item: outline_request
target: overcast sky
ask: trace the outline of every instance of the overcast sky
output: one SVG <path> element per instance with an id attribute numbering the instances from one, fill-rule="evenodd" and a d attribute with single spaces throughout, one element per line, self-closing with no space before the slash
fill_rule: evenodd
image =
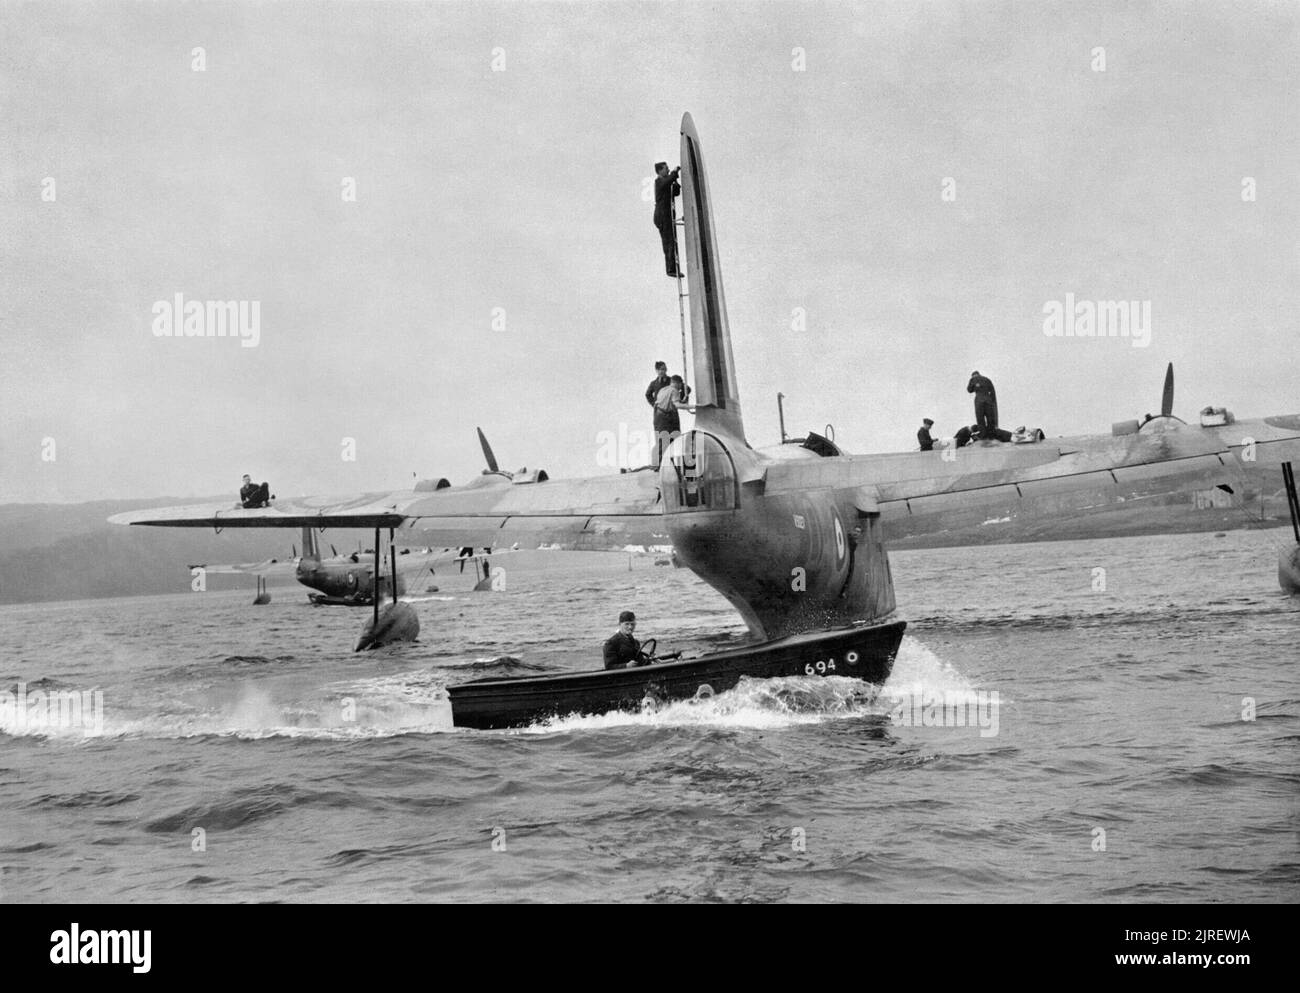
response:
<path id="1" fill-rule="evenodd" d="M 1111 422 L 1158 409 L 1165 363 L 1177 368 L 1176 412 L 1190 419 L 1211 401 L 1248 416 L 1299 411 L 1297 321 L 1300 299 L 1298 8 L 1294 3 L 562 4 L 80 4 L 0 2 L 0 503 L 233 493 L 246 471 L 284 495 L 404 488 L 416 473 L 466 481 L 483 467 L 473 428 L 481 424 L 505 467 L 541 466 L 557 477 L 600 473 L 598 433 L 649 429 L 643 392 L 659 357 L 681 371 L 677 303 L 642 190 L 658 158 L 677 164 L 680 115 L 692 112 L 708 164 L 747 436 L 755 446 L 778 441 L 775 393 L 783 391 L 791 433 L 832 425 L 850 452 L 911 450 L 923 415 L 946 435 L 974 417 L 965 381 L 975 367 L 996 382 L 1003 426 L 1040 425 L 1051 435 L 1109 431 Z M 1151 344 L 1044 335 L 1044 304 L 1076 299 L 1151 301 Z M 259 301 L 258 347 L 225 338 L 156 337 L 153 306 L 180 293 L 188 300 Z M 342 199 L 345 176 L 356 180 L 356 203 Z"/>

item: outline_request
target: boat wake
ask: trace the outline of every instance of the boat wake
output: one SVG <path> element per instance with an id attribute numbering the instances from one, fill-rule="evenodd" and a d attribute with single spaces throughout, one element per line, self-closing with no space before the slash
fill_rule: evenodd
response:
<path id="1" fill-rule="evenodd" d="M 967 679 L 921 643 L 905 635 L 890 679 L 882 687 L 847 677 L 804 676 L 770 679 L 743 678 L 735 688 L 720 694 L 661 704 L 647 700 L 639 713 L 613 712 L 597 715 L 570 715 L 551 719 L 505 733 L 542 734 L 633 726 L 657 728 L 699 726 L 766 730 L 862 717 L 889 717 L 902 701 L 915 696 L 936 694 L 951 697 L 976 692 Z"/>
<path id="2" fill-rule="evenodd" d="M 0 735 L 40 737 L 76 745 L 103 739 L 184 739 L 207 736 L 258 739 L 286 737 L 331 740 L 351 740 L 453 731 L 450 706 L 441 676 L 424 670 L 341 682 L 294 691 L 272 692 L 262 685 L 249 681 L 229 692 L 166 700 L 159 712 L 142 713 L 135 707 L 106 707 L 102 728 L 92 734 L 82 727 L 62 727 L 52 722 L 45 724 L 0 720 Z"/>
<path id="3" fill-rule="evenodd" d="M 102 732 L 91 736 L 76 728 L 17 726 L 13 720 L 0 720 L 0 735 L 33 736 L 75 743 L 103 738 L 188 738 L 211 736 L 246 739 L 285 738 L 348 740 L 455 731 L 446 690 L 446 667 L 438 667 L 276 691 L 251 680 L 218 695 L 169 699 L 160 713 L 132 714 L 134 708 L 107 708 Z M 844 676 L 804 676 L 770 679 L 744 679 L 732 690 L 669 703 L 645 700 L 639 712 L 613 712 L 597 715 L 567 715 L 499 733 L 508 734 L 544 734 L 626 727 L 694 727 L 776 729 L 850 719 L 887 718 L 910 700 L 940 696 L 951 702 L 975 695 L 976 689 L 962 674 L 916 639 L 905 635 L 890 678 L 882 687 Z M 482 672 L 547 669 L 507 656 L 476 659 L 455 669 Z"/>
<path id="4" fill-rule="evenodd" d="M 647 699 L 639 713 L 617 711 L 596 715 L 571 715 L 549 719 L 524 728 L 501 732 L 516 734 L 547 734 L 556 732 L 585 731 L 631 726 L 654 728 L 695 726 L 725 728 L 776 729 L 819 722 L 830 718 L 860 716 L 871 713 L 870 703 L 875 697 L 876 689 L 860 681 L 841 677 L 794 677 L 771 679 L 750 679 L 746 677 L 733 689 L 715 696 L 658 704 Z"/>
<path id="5" fill-rule="evenodd" d="M 921 642 L 910 636 L 904 636 L 890 677 L 880 690 L 879 701 L 884 710 L 888 711 L 904 701 L 931 696 L 955 698 L 975 694 L 977 688 L 950 663 L 943 659 Z"/>

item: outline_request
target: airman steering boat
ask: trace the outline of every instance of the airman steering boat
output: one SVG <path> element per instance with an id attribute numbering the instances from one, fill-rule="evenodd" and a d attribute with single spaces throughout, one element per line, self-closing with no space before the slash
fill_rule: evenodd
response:
<path id="1" fill-rule="evenodd" d="M 448 687 L 455 727 L 494 729 L 525 726 L 554 717 L 622 711 L 637 712 L 666 702 L 707 698 L 735 687 L 742 677 L 848 676 L 879 685 L 889 676 L 906 624 L 899 619 L 888 623 L 859 625 L 842 631 L 804 633 L 689 659 L 661 660 L 640 667 L 513 678 L 483 678 Z M 652 658 L 656 644 L 651 639 L 648 653 Z"/>

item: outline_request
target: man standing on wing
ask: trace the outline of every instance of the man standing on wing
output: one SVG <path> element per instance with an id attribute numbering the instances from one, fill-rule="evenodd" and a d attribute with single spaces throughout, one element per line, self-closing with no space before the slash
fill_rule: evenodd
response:
<path id="1" fill-rule="evenodd" d="M 934 447 L 934 442 L 931 436 L 930 431 L 934 423 L 932 419 L 923 418 L 923 426 L 917 431 L 917 436 L 920 447 L 920 451 L 932 451 Z"/>
<path id="2" fill-rule="evenodd" d="M 993 436 L 992 431 L 997 428 L 998 415 L 996 394 L 993 383 L 976 370 L 972 374 L 967 389 L 968 393 L 974 393 L 975 418 L 980 430 L 981 437 L 988 438 Z"/>

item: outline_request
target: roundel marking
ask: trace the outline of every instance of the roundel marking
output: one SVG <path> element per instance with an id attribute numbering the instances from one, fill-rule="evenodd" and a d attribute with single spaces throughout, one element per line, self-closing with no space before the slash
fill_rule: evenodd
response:
<path id="1" fill-rule="evenodd" d="M 838 512 L 834 512 L 834 518 L 835 539 L 836 555 L 836 564 L 838 568 L 843 562 L 847 553 L 845 532 Z"/>

